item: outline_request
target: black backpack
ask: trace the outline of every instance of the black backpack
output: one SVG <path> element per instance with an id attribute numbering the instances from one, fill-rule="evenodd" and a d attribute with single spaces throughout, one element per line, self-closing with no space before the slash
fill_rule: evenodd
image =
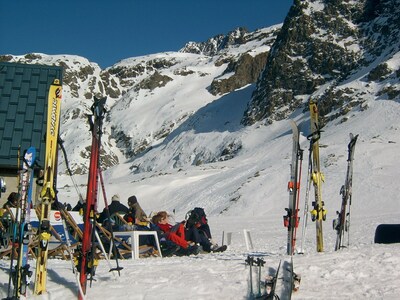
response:
<path id="1" fill-rule="evenodd" d="M 197 224 L 200 226 L 206 224 L 207 224 L 207 220 L 205 212 L 203 208 L 197 207 L 187 213 L 186 217 L 186 221 L 187 227 L 189 227 Z"/>

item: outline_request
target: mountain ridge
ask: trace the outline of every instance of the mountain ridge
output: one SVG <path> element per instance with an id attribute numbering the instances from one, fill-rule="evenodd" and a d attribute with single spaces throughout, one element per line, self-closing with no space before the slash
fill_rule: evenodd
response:
<path id="1" fill-rule="evenodd" d="M 247 42 L 238 43 L 229 42 L 213 56 L 189 53 L 184 51 L 159 53 L 124 59 L 112 66 L 103 70 L 95 63 L 89 62 L 86 58 L 70 55 L 50 55 L 33 53 L 22 56 L 2 55 L 0 60 L 21 63 L 59 65 L 64 67 L 64 71 L 61 136 L 69 156 L 71 168 L 75 174 L 87 173 L 87 160 L 90 154 L 90 134 L 85 114 L 90 113 L 93 95 L 107 95 L 107 108 L 110 112 L 107 116 L 103 142 L 104 152 L 101 166 L 108 168 L 124 160 L 147 151 L 160 142 L 194 113 L 192 104 L 185 105 L 185 99 L 193 95 L 191 86 L 177 92 L 176 88 L 187 85 L 187 80 L 200 82 L 198 96 L 204 99 L 195 99 L 197 110 L 225 94 L 254 82 L 265 61 L 266 56 L 280 26 L 276 25 L 250 33 L 241 31 Z M 135 113 L 126 116 L 118 114 L 138 105 L 142 106 L 149 102 L 151 106 L 164 107 L 163 112 L 173 105 L 181 107 L 179 112 L 173 110 L 160 118 L 167 118 L 162 120 L 145 133 L 137 133 L 148 127 L 148 122 L 155 122 L 153 116 L 149 120 L 140 113 L 141 117 L 136 124 L 122 123 Z M 170 98 L 163 100 L 155 92 L 170 93 Z M 232 41 L 236 31 L 226 35 L 225 39 Z M 251 72 L 246 71 L 247 66 L 251 66 Z M 80 126 L 75 125 L 77 120 L 81 121 Z M 60 170 L 66 171 L 61 164 Z M 151 98 L 150 102 L 142 99 Z M 78 129 L 80 134 L 75 134 Z"/>

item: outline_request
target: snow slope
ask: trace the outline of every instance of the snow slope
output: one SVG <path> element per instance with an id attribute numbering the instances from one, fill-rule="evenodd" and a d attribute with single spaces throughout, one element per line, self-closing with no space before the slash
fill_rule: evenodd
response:
<path id="1" fill-rule="evenodd" d="M 291 133 L 288 121 L 280 121 L 268 126 L 261 123 L 248 127 L 242 127 L 239 122 L 244 100 L 254 87 L 249 86 L 231 95 L 210 104 L 195 114 L 169 138 L 133 162 L 127 162 L 104 172 L 108 200 L 116 192 L 124 199 L 135 193 L 146 212 L 161 210 L 176 211 L 175 220 L 182 220 L 188 210 L 196 206 L 204 207 L 208 213 L 215 240 L 221 244 L 222 232 L 232 232 L 232 243 L 226 252 L 219 254 L 204 254 L 188 257 L 156 258 L 120 261 L 123 268 L 120 278 L 110 273 L 108 265 L 102 261 L 97 271 L 96 278 L 87 294 L 87 299 L 249 299 L 249 272 L 244 263 L 248 253 L 265 258 L 266 264 L 263 274 L 276 267 L 286 251 L 286 230 L 283 226 L 282 217 L 288 204 L 287 184 L 291 157 Z M 372 243 L 376 226 L 381 223 L 400 223 L 399 184 L 400 101 L 376 100 L 370 99 L 366 107 L 350 114 L 345 122 L 331 122 L 325 127 L 320 140 L 322 169 L 326 179 L 321 192 L 329 214 L 324 225 L 325 253 L 316 253 L 314 224 L 310 222 L 304 244 L 305 255 L 294 255 L 295 271 L 303 275 L 300 290 L 294 294 L 293 299 L 398 299 L 400 295 L 399 244 L 381 245 Z M 332 222 L 340 205 L 339 190 L 345 179 L 348 136 L 350 132 L 359 135 L 355 153 L 350 247 L 337 252 L 333 251 L 336 235 L 332 228 Z M 69 261 L 49 260 L 48 295 L 34 297 L 29 290 L 29 299 L 75 299 L 77 294 L 77 286 Z M 219 151 L 229 140 L 241 145 L 233 159 L 198 164 L 185 164 L 173 167 L 173 157 L 179 156 L 195 161 L 196 151 Z M 297 111 L 292 116 L 302 129 L 301 146 L 305 150 L 301 188 L 301 217 L 303 212 L 306 179 L 309 120 L 308 112 Z M 69 178 L 62 176 L 58 180 L 60 200 L 74 204 L 78 198 Z M 9 260 L 2 259 L 0 263 L 1 298 L 7 294 Z M 250 230 L 255 249 L 247 251 L 242 229 Z M 87 176 L 75 176 L 83 193 Z M 104 201 L 99 198 L 99 210 Z"/>

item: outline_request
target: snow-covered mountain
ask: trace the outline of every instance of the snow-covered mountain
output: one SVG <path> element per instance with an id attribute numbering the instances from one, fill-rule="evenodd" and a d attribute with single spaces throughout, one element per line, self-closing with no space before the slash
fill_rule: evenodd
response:
<path id="1" fill-rule="evenodd" d="M 265 258 L 267 267 L 275 267 L 286 252 L 287 229 L 282 225 L 289 196 L 287 189 L 291 159 L 292 141 L 289 118 L 296 121 L 301 130 L 300 145 L 304 150 L 303 171 L 300 186 L 300 215 L 303 222 L 306 187 L 310 125 L 307 103 L 310 97 L 318 100 L 324 126 L 320 140 L 321 170 L 325 178 L 322 188 L 322 198 L 328 213 L 324 226 L 324 253 L 315 253 L 315 224 L 309 221 L 307 237 L 304 243 L 305 255 L 295 255 L 295 270 L 302 275 L 301 287 L 293 299 L 396 299 L 400 297 L 398 263 L 399 245 L 378 245 L 373 243 L 374 231 L 379 223 L 399 223 L 400 213 L 398 179 L 400 175 L 400 107 L 399 0 L 331 1 L 314 0 L 296 1 L 283 24 L 250 32 L 241 29 L 198 43 L 190 42 L 179 52 L 161 53 L 126 59 L 105 70 L 81 57 L 62 55 L 31 54 L 24 56 L 1 56 L 5 60 L 63 65 L 65 69 L 61 130 L 79 188 L 85 191 L 91 139 L 86 117 L 95 94 L 107 95 L 107 118 L 101 156 L 108 199 L 115 193 L 119 193 L 123 202 L 134 193 L 146 212 L 163 210 L 174 211 L 176 221 L 182 220 L 186 212 L 196 206 L 205 207 L 216 241 L 221 241 L 222 231 L 233 233 L 233 243 L 224 254 L 210 254 L 193 257 L 123 261 L 124 269 L 120 278 L 114 278 L 105 262 L 100 264 L 89 298 L 99 297 L 137 299 L 249 299 L 248 271 L 243 264 L 248 252 L 243 237 L 243 228 L 250 229 L 253 238 L 255 255 Z M 341 204 L 340 188 L 344 182 L 347 163 L 347 147 L 350 132 L 359 135 L 355 150 L 350 247 L 338 252 L 333 252 L 336 234 L 331 225 Z M 53 297 L 75 297 L 77 289 L 68 261 L 51 260 L 49 264 L 49 294 Z M 64 164 L 60 162 L 58 186 L 60 201 L 75 204 L 78 197 L 69 177 L 64 174 Z M 0 266 L 7 270 L 7 262 L 1 261 Z M 99 210 L 105 205 L 100 197 Z M 298 247 L 302 232 L 298 230 Z M 314 198 L 311 189 L 310 206 Z M 127 286 L 133 294 L 127 294 Z"/>
<path id="2" fill-rule="evenodd" d="M 189 43 L 179 52 L 162 53 L 130 58 L 121 61 L 109 68 L 101 70 L 98 65 L 78 56 L 64 55 L 28 54 L 23 56 L 3 55 L 0 59 L 4 61 L 38 64 L 60 65 L 64 67 L 64 77 L 61 134 L 65 144 L 73 172 L 77 174 L 87 173 L 90 143 L 90 135 L 86 115 L 91 107 L 93 95 L 106 95 L 108 113 L 103 143 L 102 165 L 106 168 L 132 158 L 162 141 L 201 108 L 221 97 L 256 81 L 265 64 L 267 54 L 281 26 L 279 25 L 249 33 L 242 29 L 235 30 L 225 36 L 214 37 L 205 43 Z M 207 53 L 193 51 L 196 47 L 200 49 L 209 49 Z M 60 172 L 64 173 L 65 167 L 60 165 Z M 210 49 L 215 46 L 214 52 Z"/>
<path id="3" fill-rule="evenodd" d="M 178 52 L 159 53 L 125 59 L 104 70 L 96 64 L 78 56 L 64 55 L 28 54 L 23 56 L 3 55 L 0 60 L 64 66 L 64 78 L 61 133 L 69 158 L 71 168 L 75 174 L 86 174 L 91 145 L 89 127 L 86 116 L 90 109 L 94 95 L 108 96 L 107 105 L 108 112 L 103 139 L 102 165 L 104 169 L 126 162 L 133 173 L 149 171 L 176 169 L 227 160 L 244 153 L 246 149 L 246 134 L 253 131 L 253 127 L 247 126 L 256 122 L 260 126 L 284 119 L 307 115 L 307 102 L 310 97 L 318 100 L 322 122 L 344 122 L 359 112 L 367 110 L 373 101 L 384 99 L 398 101 L 400 93 L 399 80 L 400 55 L 399 50 L 399 1 L 295 1 L 283 24 L 249 32 L 241 27 L 225 35 L 217 35 L 204 42 L 189 42 Z M 65 167 L 60 158 L 59 174 L 65 174 Z"/>
<path id="4" fill-rule="evenodd" d="M 398 99 L 400 92 L 399 84 L 400 16 L 400 2 L 388 0 L 377 1 L 364 0 L 360 1 L 295 1 L 288 14 L 268 58 L 267 64 L 257 84 L 257 88 L 247 109 L 243 122 L 247 125 L 266 118 L 268 122 L 287 118 L 296 109 L 303 106 L 305 99 L 312 97 L 318 100 L 320 111 L 327 121 L 341 117 L 347 118 L 350 111 L 365 109 L 366 99 Z"/>
<path id="5" fill-rule="evenodd" d="M 102 71 L 98 65 L 78 56 L 62 55 L 28 54 L 24 56 L 2 55 L 1 60 L 64 66 L 64 93 L 61 131 L 74 174 L 82 174 L 87 172 L 90 149 L 90 135 L 86 117 L 95 94 L 107 95 L 108 114 L 103 142 L 103 152 L 102 164 L 104 169 L 127 160 L 134 160 L 156 146 L 172 147 L 171 142 L 175 140 L 176 152 L 181 152 L 182 145 L 193 139 L 191 128 L 196 120 L 203 118 L 205 112 L 217 106 L 221 111 L 239 105 L 242 111 L 236 111 L 242 123 L 247 125 L 264 120 L 268 123 L 288 118 L 297 109 L 307 110 L 308 97 L 317 98 L 324 123 L 340 117 L 342 121 L 347 120 L 353 111 L 368 109 L 368 99 L 398 99 L 400 93 L 399 82 L 399 1 L 295 1 L 283 24 L 250 32 L 243 28 L 239 28 L 225 35 L 217 35 L 204 42 L 189 42 L 178 52 L 161 53 L 125 59 Z M 215 149 L 204 146 L 193 149 L 189 155 L 175 155 L 169 158 L 168 166 L 145 165 L 138 161 L 134 162 L 135 170 L 196 165 L 232 157 L 241 147 L 240 139 L 221 136 L 220 145 Z M 245 93 L 240 102 L 231 103 L 238 93 Z M 249 90 L 250 84 L 256 84 L 255 92 Z M 60 165 L 59 171 L 65 174 L 65 167 Z M 220 117 L 216 112 L 207 118 Z M 180 143 L 176 142 L 176 135 L 181 135 Z M 222 126 L 218 131 L 226 131 Z"/>

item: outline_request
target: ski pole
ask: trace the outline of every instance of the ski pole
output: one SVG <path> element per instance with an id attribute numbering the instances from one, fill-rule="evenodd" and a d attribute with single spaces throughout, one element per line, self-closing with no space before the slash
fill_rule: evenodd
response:
<path id="1" fill-rule="evenodd" d="M 298 179 L 299 186 L 297 190 L 297 194 L 295 211 L 294 230 L 294 235 L 292 249 L 293 250 L 291 254 L 293 255 L 293 253 L 295 250 L 296 243 L 297 239 L 297 232 L 299 216 L 298 218 L 299 211 L 300 193 L 300 188 L 302 171 L 303 153 L 304 150 L 299 148 L 301 147 L 299 146 L 298 158 L 300 162 L 299 164 L 299 168 Z"/>
<path id="2" fill-rule="evenodd" d="M 257 296 L 260 297 L 261 295 L 261 268 L 264 266 L 265 262 L 263 259 L 259 258 L 257 258 L 256 263 L 258 267 L 258 292 Z"/>
<path id="3" fill-rule="evenodd" d="M 119 255 L 118 250 L 115 243 L 114 242 L 114 231 L 112 227 L 112 225 L 110 225 L 111 241 L 112 239 L 111 247 L 112 245 L 114 256 L 115 254 L 115 259 L 117 267 L 115 268 L 111 268 L 110 271 L 117 271 L 119 276 L 120 276 L 120 272 L 123 268 L 119 266 L 119 262 L 118 257 Z M 101 170 L 99 167 L 98 171 L 101 185 L 103 194 L 103 199 L 105 204 L 107 216 L 108 219 L 111 220 L 111 217 L 110 212 L 108 208 L 108 204 L 107 199 L 105 188 L 102 174 Z"/>
<path id="4" fill-rule="evenodd" d="M 252 266 L 254 263 L 254 258 L 249 256 L 248 256 L 246 260 L 245 259 L 245 263 L 249 265 L 250 266 L 249 271 L 250 269 L 250 297 L 254 297 L 253 289 L 252 274 Z"/>

